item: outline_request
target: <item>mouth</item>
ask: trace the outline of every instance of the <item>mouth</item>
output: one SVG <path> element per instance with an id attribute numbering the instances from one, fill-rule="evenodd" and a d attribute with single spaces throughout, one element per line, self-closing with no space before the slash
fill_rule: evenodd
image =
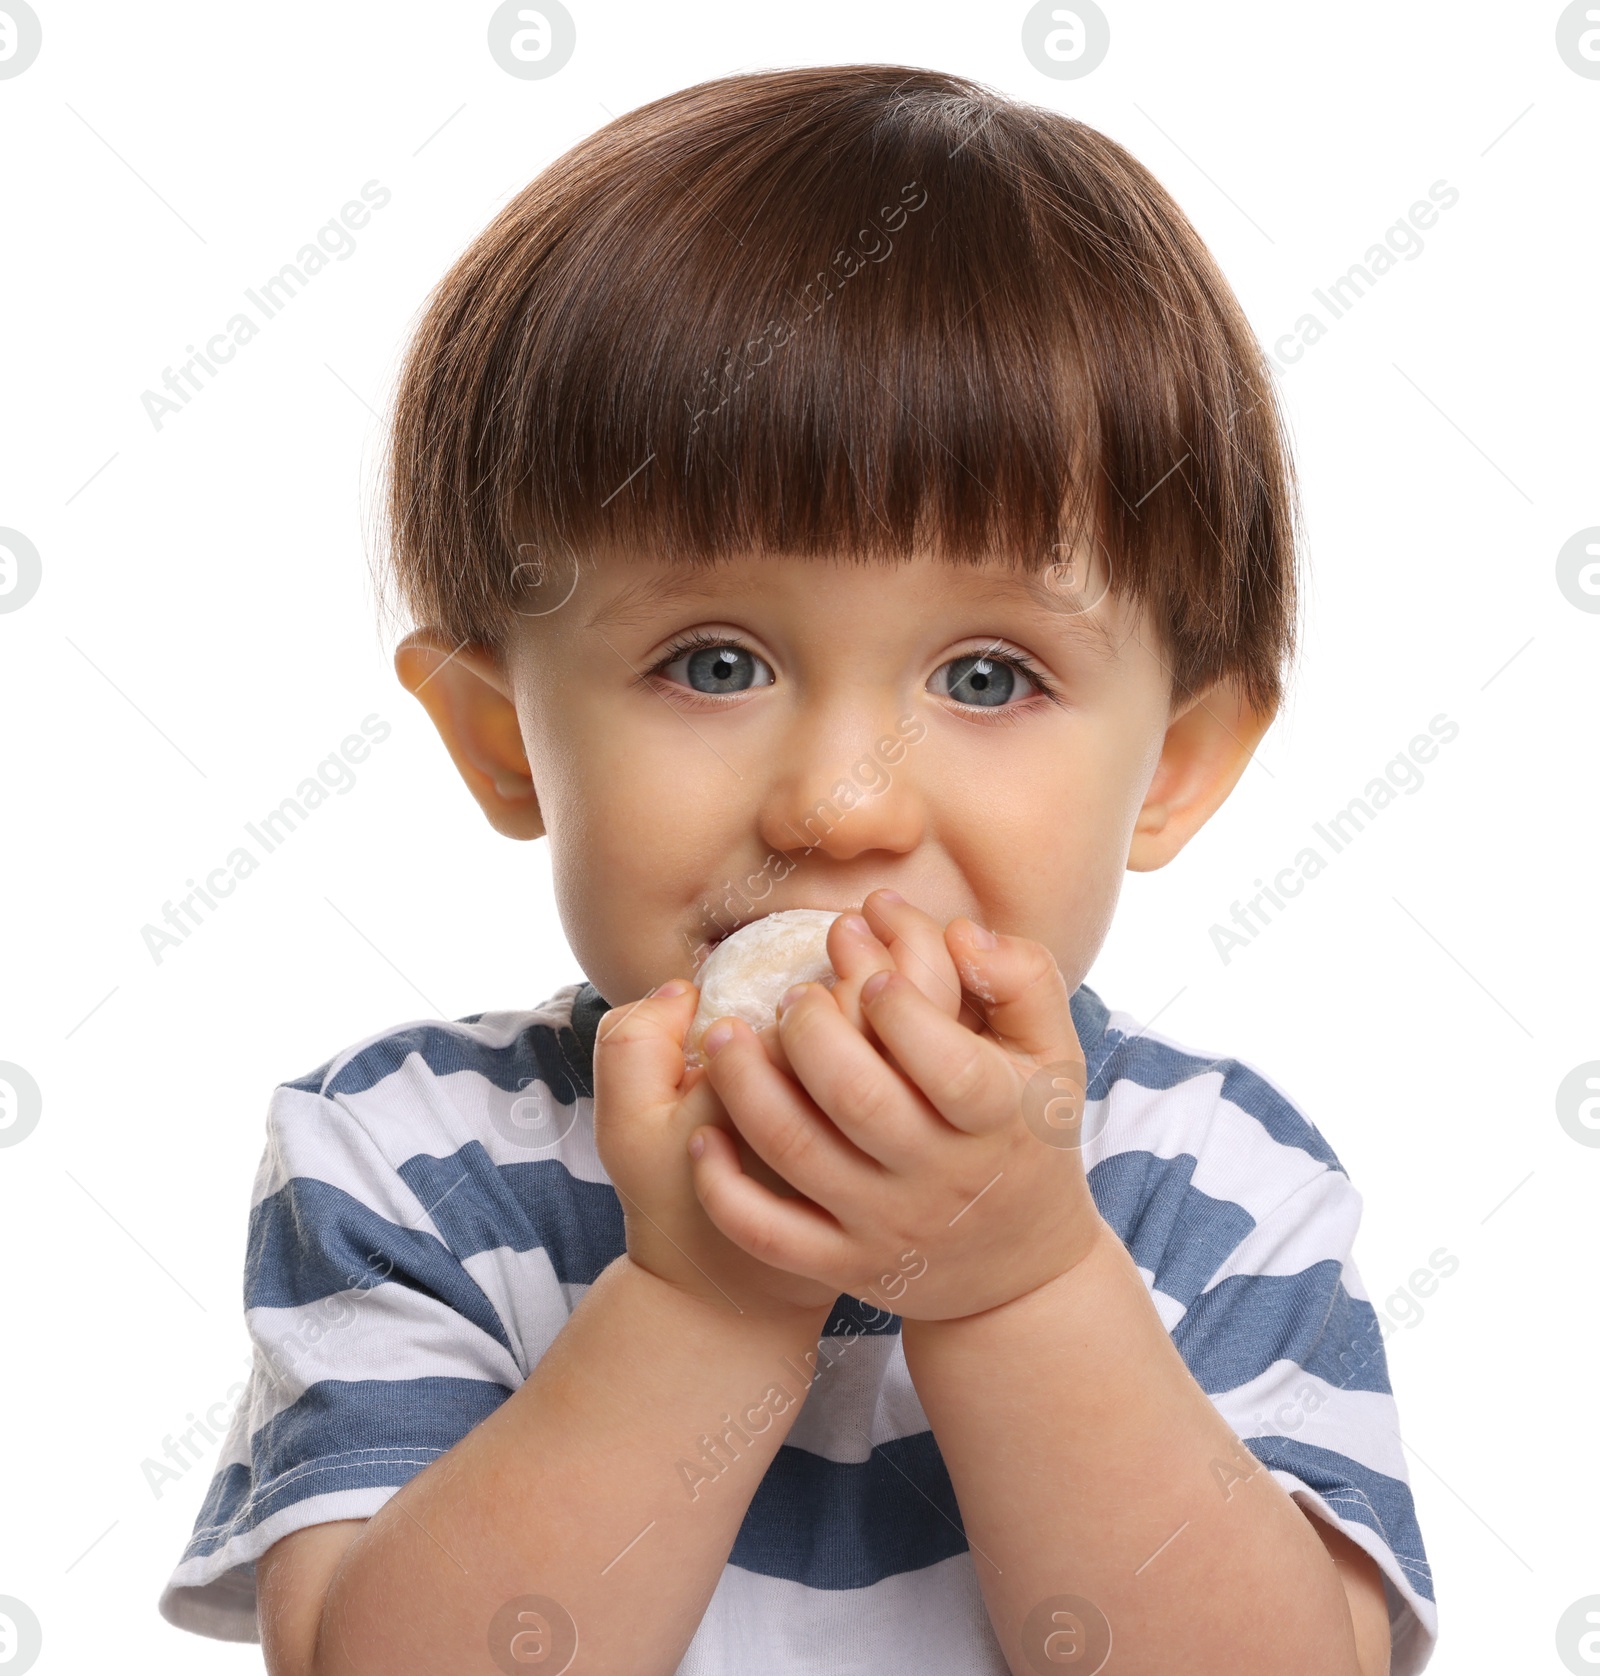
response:
<path id="1" fill-rule="evenodd" d="M 705 941 L 707 956 L 730 936 L 773 913 L 801 909 L 839 914 L 861 911 L 861 902 L 854 902 L 846 905 L 827 904 L 789 903 L 739 920 L 723 929 L 717 931 Z"/>

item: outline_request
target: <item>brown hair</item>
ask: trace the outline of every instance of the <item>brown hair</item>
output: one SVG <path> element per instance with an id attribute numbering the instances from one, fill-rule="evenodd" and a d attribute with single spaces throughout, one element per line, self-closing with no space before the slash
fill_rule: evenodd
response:
<path id="1" fill-rule="evenodd" d="M 1108 556 L 1115 593 L 1151 607 L 1178 696 L 1232 675 L 1258 708 L 1275 706 L 1296 639 L 1295 481 L 1267 364 L 1234 296 L 1189 222 L 1153 176 L 1121 147 L 1085 124 L 946 73 L 897 65 L 844 65 L 733 75 L 673 93 L 613 120 L 537 175 L 466 250 L 429 298 L 401 371 L 383 489 L 388 576 L 413 619 L 459 640 L 499 647 L 530 577 L 569 572 L 573 556 L 623 550 L 700 563 L 741 553 L 1005 562 L 1036 571 L 1078 551 L 1086 530 Z"/>

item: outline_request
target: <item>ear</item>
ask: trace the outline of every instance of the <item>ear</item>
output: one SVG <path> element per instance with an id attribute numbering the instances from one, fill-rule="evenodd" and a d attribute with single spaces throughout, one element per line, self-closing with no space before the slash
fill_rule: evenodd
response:
<path id="1" fill-rule="evenodd" d="M 461 776 L 496 831 L 513 838 L 534 839 L 545 833 L 508 679 L 498 657 L 488 648 L 473 646 L 452 648 L 449 641 L 428 628 L 409 632 L 395 649 L 394 662 L 399 681 L 425 706 Z"/>
<path id="2" fill-rule="evenodd" d="M 1153 871 L 1171 860 L 1225 800 L 1235 786 L 1276 712 L 1275 708 L 1262 712 L 1250 707 L 1231 680 L 1217 683 L 1176 712 L 1169 723 L 1157 767 L 1135 825 L 1127 866 L 1132 871 Z"/>

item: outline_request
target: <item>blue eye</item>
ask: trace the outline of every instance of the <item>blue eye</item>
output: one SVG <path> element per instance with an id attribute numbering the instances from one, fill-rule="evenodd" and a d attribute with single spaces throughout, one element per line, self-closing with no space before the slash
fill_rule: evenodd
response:
<path id="1" fill-rule="evenodd" d="M 730 642 L 704 639 L 672 649 L 662 663 L 656 666 L 658 672 L 702 694 L 738 692 L 755 686 L 772 684 L 772 672 L 763 660 L 743 647 Z"/>
<path id="2" fill-rule="evenodd" d="M 945 675 L 943 691 L 945 696 L 975 707 L 1004 708 L 1013 697 L 1027 697 L 1034 684 L 1020 664 L 1011 659 L 982 654 L 968 654 L 950 660 L 935 675 Z"/>

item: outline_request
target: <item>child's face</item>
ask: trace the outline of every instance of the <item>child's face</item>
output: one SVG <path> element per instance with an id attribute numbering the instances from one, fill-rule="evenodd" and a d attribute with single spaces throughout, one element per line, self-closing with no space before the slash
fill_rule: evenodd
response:
<path id="1" fill-rule="evenodd" d="M 690 975 L 703 945 L 749 920 L 783 907 L 858 908 L 871 888 L 888 885 L 944 923 L 958 914 L 1048 945 L 1072 987 L 1083 979 L 1108 929 L 1124 869 L 1161 866 L 1226 796 L 1269 718 L 1248 715 L 1219 688 L 1175 720 L 1158 640 L 1147 622 L 1108 595 L 1082 614 L 1040 578 L 918 559 L 899 566 L 763 557 L 701 568 L 632 560 L 582 568 L 569 599 L 547 615 L 519 619 L 502 664 L 469 653 L 444 661 L 425 634 L 410 637 L 397 656 L 402 678 L 428 706 L 479 799 L 502 832 L 548 835 L 561 920 L 583 970 L 613 1005 L 638 997 L 672 975 Z M 663 661 L 690 632 L 708 643 Z"/>

